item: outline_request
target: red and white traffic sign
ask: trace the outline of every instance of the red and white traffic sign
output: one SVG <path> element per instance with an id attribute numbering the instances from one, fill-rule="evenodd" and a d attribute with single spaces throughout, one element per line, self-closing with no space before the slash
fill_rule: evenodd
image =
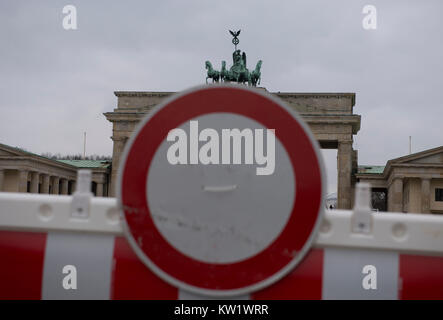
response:
<path id="1" fill-rule="evenodd" d="M 119 169 L 117 191 L 119 205 L 123 212 L 126 237 L 137 255 L 159 277 L 178 287 L 198 294 L 216 296 L 231 296 L 245 294 L 265 287 L 279 280 L 300 262 L 310 247 L 321 221 L 325 186 L 324 168 L 318 145 L 301 117 L 279 100 L 269 94 L 239 86 L 211 85 L 189 90 L 175 96 L 158 106 L 141 122 L 126 146 Z M 230 133 L 239 138 L 237 145 Z"/>

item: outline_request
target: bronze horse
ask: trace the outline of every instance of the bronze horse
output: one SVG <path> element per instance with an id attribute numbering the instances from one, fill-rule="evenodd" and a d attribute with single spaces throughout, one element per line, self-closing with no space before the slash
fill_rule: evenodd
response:
<path id="1" fill-rule="evenodd" d="M 261 71 L 260 71 L 262 63 L 262 60 L 259 60 L 257 64 L 255 69 L 250 73 L 250 81 L 252 85 L 253 86 L 257 86 L 255 85 L 260 84 L 261 76 Z"/>
<path id="2" fill-rule="evenodd" d="M 206 61 L 205 64 L 206 69 L 208 70 L 207 72 L 206 83 L 208 83 L 208 78 L 211 78 L 213 83 L 216 82 L 218 83 L 220 78 L 220 72 L 214 69 L 213 70 L 212 64 L 208 61 Z"/>

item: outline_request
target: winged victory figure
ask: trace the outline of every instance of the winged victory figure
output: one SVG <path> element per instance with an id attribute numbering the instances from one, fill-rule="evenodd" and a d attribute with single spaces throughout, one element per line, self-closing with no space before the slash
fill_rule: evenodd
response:
<path id="1" fill-rule="evenodd" d="M 234 38 L 238 37 L 241 31 L 242 30 L 234 31 L 229 30 L 230 34 L 234 37 L 236 37 Z"/>

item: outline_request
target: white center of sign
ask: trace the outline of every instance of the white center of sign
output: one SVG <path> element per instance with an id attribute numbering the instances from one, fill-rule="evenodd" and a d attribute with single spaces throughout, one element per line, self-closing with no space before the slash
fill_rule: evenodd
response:
<path id="1" fill-rule="evenodd" d="M 232 263 L 247 259 L 259 253 L 270 245 L 278 236 L 286 225 L 294 204 L 295 179 L 293 170 L 287 152 L 276 136 L 275 143 L 275 170 L 272 175 L 256 175 L 257 164 L 199 164 L 181 164 L 171 165 L 167 158 L 167 151 L 173 142 L 166 141 L 166 137 L 159 147 L 152 161 L 147 180 L 147 196 L 149 207 L 156 227 L 169 244 L 188 257 L 207 263 Z M 198 121 L 199 131 L 208 128 L 214 129 L 221 134 L 222 129 L 270 129 L 249 118 L 231 113 L 214 113 L 191 119 Z M 179 127 L 189 134 L 189 121 Z M 200 146 L 206 143 L 200 142 Z"/>

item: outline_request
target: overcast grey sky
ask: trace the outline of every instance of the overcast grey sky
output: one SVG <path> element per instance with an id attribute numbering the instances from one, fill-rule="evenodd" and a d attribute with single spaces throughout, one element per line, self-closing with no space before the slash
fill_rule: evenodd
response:
<path id="1" fill-rule="evenodd" d="M 239 48 L 247 52 L 249 68 L 262 58 L 262 84 L 270 91 L 315 92 L 356 92 L 356 104 L 354 112 L 362 116 L 361 129 L 354 141 L 354 146 L 359 152 L 359 164 L 385 164 L 387 160 L 408 154 L 408 135 L 412 136 L 414 152 L 442 145 L 443 93 L 443 42 L 442 1 L 293 1 L 224 1 L 190 0 L 182 1 L 4 1 L 0 2 L 0 142 L 38 153 L 46 152 L 68 154 L 81 153 L 83 148 L 83 132 L 88 131 L 87 153 L 112 155 L 112 127 L 102 114 L 115 108 L 117 99 L 112 92 L 118 90 L 177 91 L 205 82 L 204 60 L 210 60 L 218 66 L 221 60 L 229 60 L 233 50 L 228 29 L 242 29 Z M 67 31 L 62 28 L 63 6 L 73 4 L 77 9 L 78 29 Z M 362 28 L 363 8 L 367 3 L 377 7 L 377 30 L 366 30 Z M 330 191 L 335 183 L 335 150 L 325 153 L 330 180 Z"/>

